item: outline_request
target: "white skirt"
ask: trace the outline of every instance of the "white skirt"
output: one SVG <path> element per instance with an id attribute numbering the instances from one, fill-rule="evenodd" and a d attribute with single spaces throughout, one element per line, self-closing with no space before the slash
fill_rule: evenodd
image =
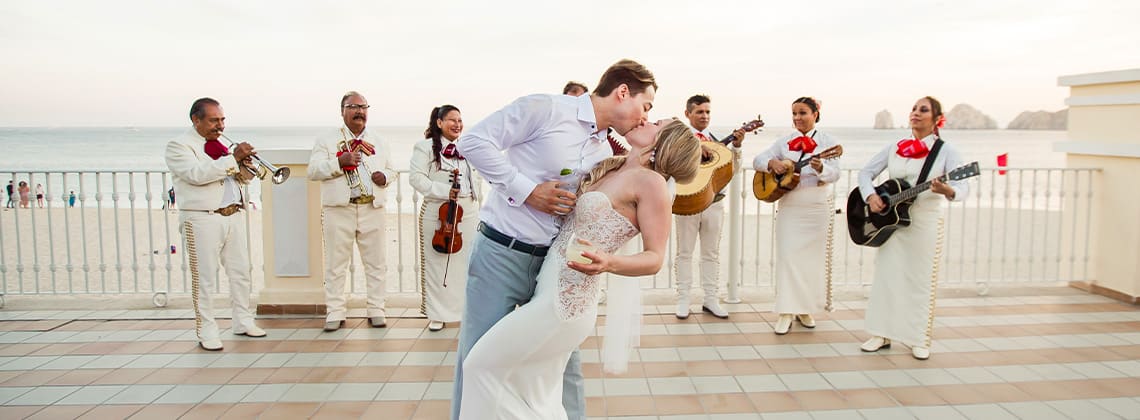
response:
<path id="1" fill-rule="evenodd" d="M 825 264 L 826 260 L 827 226 L 835 211 L 828 204 L 829 187 L 804 187 L 789 192 L 780 200 L 775 224 L 776 236 L 776 296 L 774 312 L 781 314 L 808 314 L 819 312 L 824 308 L 826 296 Z"/>
<path id="2" fill-rule="evenodd" d="M 935 259 L 940 257 L 937 253 L 942 210 L 939 195 L 937 199 L 921 199 L 911 210 L 912 224 L 897 231 L 880 247 L 876 256 L 875 276 L 865 317 L 866 329 L 870 334 L 887 338 L 910 346 L 929 347 L 932 329 L 934 302 L 932 295 L 937 283 Z"/>
<path id="3" fill-rule="evenodd" d="M 463 243 L 460 251 L 449 255 L 438 252 L 432 248 L 431 239 L 440 226 L 439 209 L 443 201 L 431 199 L 425 200 L 419 212 L 420 244 L 419 251 L 421 268 L 420 272 L 421 290 L 421 312 L 430 320 L 446 322 L 460 322 L 464 310 L 468 260 L 477 235 L 476 226 L 479 220 L 479 203 L 473 201 L 469 198 L 461 198 L 457 200 L 463 209 L 463 217 L 458 224 Z"/>

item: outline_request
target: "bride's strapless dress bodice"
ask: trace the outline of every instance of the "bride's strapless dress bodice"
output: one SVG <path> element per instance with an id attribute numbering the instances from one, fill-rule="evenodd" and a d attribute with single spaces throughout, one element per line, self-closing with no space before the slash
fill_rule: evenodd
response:
<path id="1" fill-rule="evenodd" d="M 575 234 L 596 246 L 599 251 L 609 254 L 614 252 L 630 239 L 639 233 L 638 229 L 624 216 L 614 209 L 608 196 L 600 191 L 590 191 L 579 196 L 576 205 L 552 246 L 555 258 L 559 259 L 558 282 L 558 309 L 559 317 L 564 320 L 578 319 L 588 309 L 597 307 L 600 276 L 588 276 L 566 266 L 565 251 L 570 237 Z"/>

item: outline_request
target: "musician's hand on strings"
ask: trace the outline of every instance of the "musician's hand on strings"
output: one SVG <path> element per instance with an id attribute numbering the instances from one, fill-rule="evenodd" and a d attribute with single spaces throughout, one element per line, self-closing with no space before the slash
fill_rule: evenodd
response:
<path id="1" fill-rule="evenodd" d="M 256 153 L 253 147 L 249 143 L 245 142 L 241 142 L 236 145 L 232 150 L 232 154 L 235 160 L 240 164 L 241 164 L 246 160 Z"/>
<path id="2" fill-rule="evenodd" d="M 539 183 L 526 199 L 524 203 L 535 209 L 544 213 L 561 216 L 568 214 L 575 204 L 577 195 L 572 192 L 557 188 L 560 182 L 556 180 Z"/>
<path id="3" fill-rule="evenodd" d="M 813 157 L 810 161 L 810 165 L 813 170 L 817 173 L 822 173 L 823 169 L 822 160 L 817 156 L 818 157 Z"/>
<path id="4" fill-rule="evenodd" d="M 937 179 L 932 180 L 931 191 L 945 196 L 947 199 L 952 200 L 955 198 L 955 193 L 954 189 L 947 184 L 943 182 L 936 178 Z"/>
<path id="5" fill-rule="evenodd" d="M 866 201 L 870 208 L 872 212 L 879 213 L 883 211 L 886 207 L 885 203 L 884 203 L 881 198 L 878 194 L 874 194 L 869 196 Z"/>
<path id="6" fill-rule="evenodd" d="M 783 175 L 787 171 L 787 167 L 781 160 L 775 159 L 771 159 L 768 164 L 768 171 L 775 174 L 779 175 Z"/>
<path id="7" fill-rule="evenodd" d="M 734 141 L 733 139 L 732 144 L 733 146 L 738 149 L 742 147 L 742 142 L 745 136 L 746 132 L 742 129 L 736 129 L 733 132 Z"/>
<path id="8" fill-rule="evenodd" d="M 712 155 L 712 151 L 707 147 L 703 145 L 701 145 L 701 155 L 702 161 L 708 160 Z"/>
<path id="9" fill-rule="evenodd" d="M 388 181 L 387 180 L 385 174 L 379 171 L 371 173 L 371 179 L 374 184 L 382 187 L 386 185 Z"/>

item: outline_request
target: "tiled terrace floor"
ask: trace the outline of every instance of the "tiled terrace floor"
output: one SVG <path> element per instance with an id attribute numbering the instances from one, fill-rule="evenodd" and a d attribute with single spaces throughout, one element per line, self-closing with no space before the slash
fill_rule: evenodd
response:
<path id="1" fill-rule="evenodd" d="M 604 377 L 597 362 L 597 339 L 592 337 L 583 346 L 591 418 L 732 419 L 1065 419 L 1140 418 L 1140 308 L 1064 288 L 1024 290 L 1005 297 L 940 298 L 932 359 L 917 362 L 902 345 L 880 354 L 861 354 L 863 300 L 841 301 L 837 312 L 818 316 L 819 326 L 811 331 L 796 327 L 786 336 L 773 335 L 770 304 L 736 305 L 729 321 L 698 315 L 682 322 L 669 314 L 670 307 L 646 307 L 661 314 L 645 315 L 642 348 L 627 375 Z M 223 332 L 225 351 L 208 353 L 197 348 L 187 310 L 149 310 L 145 311 L 0 311 L 0 418 L 157 418 L 318 418 L 445 419 L 452 387 L 456 327 L 428 333 L 425 320 L 406 309 L 407 318 L 390 317 L 388 329 L 369 329 L 362 318 L 351 319 L 346 330 L 323 334 L 320 319 L 261 319 L 270 336 L 255 340 Z"/>

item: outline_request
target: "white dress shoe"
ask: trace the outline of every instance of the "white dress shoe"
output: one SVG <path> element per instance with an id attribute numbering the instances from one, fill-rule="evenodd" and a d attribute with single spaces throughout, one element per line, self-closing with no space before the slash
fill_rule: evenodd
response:
<path id="1" fill-rule="evenodd" d="M 875 352 L 883 348 L 890 348 L 891 344 L 890 340 L 883 337 L 873 337 L 861 345 L 861 350 L 865 352 Z"/>
<path id="2" fill-rule="evenodd" d="M 912 355 L 915 359 L 922 360 L 927 360 L 930 356 L 930 352 L 928 348 L 924 347 L 912 347 Z"/>
<path id="3" fill-rule="evenodd" d="M 257 338 L 264 337 L 268 334 L 264 330 L 255 325 L 251 324 L 251 325 L 243 327 L 235 327 L 232 332 L 236 335 L 244 335 L 248 337 Z"/>
<path id="4" fill-rule="evenodd" d="M 725 319 L 729 318 L 729 313 L 718 304 L 720 303 L 716 300 L 706 300 L 702 307 L 702 311 L 709 313 L 718 318 Z"/>
<path id="5" fill-rule="evenodd" d="M 370 325 L 375 328 L 382 328 L 386 327 L 386 318 L 383 314 L 378 316 L 373 316 L 369 318 Z"/>
<path id="6" fill-rule="evenodd" d="M 326 332 L 331 332 L 336 331 L 340 328 L 344 326 L 346 320 L 327 320 L 322 329 Z"/>
<path id="7" fill-rule="evenodd" d="M 690 314 L 690 302 L 688 298 L 684 298 L 678 301 L 675 316 L 679 319 L 687 319 Z"/>
<path id="8" fill-rule="evenodd" d="M 437 321 L 433 320 L 429 322 L 428 326 L 428 330 L 431 331 L 439 331 L 443 329 L 445 324 L 441 321 Z"/>
<path id="9" fill-rule="evenodd" d="M 775 334 L 779 335 L 783 335 L 788 333 L 792 324 L 792 320 L 793 316 L 790 314 L 781 314 L 778 320 L 774 330 Z"/>
<path id="10" fill-rule="evenodd" d="M 803 327 L 808 328 L 815 328 L 816 324 L 813 318 L 810 314 L 800 314 L 795 316 L 797 320 Z"/>
<path id="11" fill-rule="evenodd" d="M 217 338 L 212 339 L 207 339 L 201 340 L 199 344 L 202 349 L 209 351 L 218 351 L 223 350 L 223 344 L 221 340 Z"/>

